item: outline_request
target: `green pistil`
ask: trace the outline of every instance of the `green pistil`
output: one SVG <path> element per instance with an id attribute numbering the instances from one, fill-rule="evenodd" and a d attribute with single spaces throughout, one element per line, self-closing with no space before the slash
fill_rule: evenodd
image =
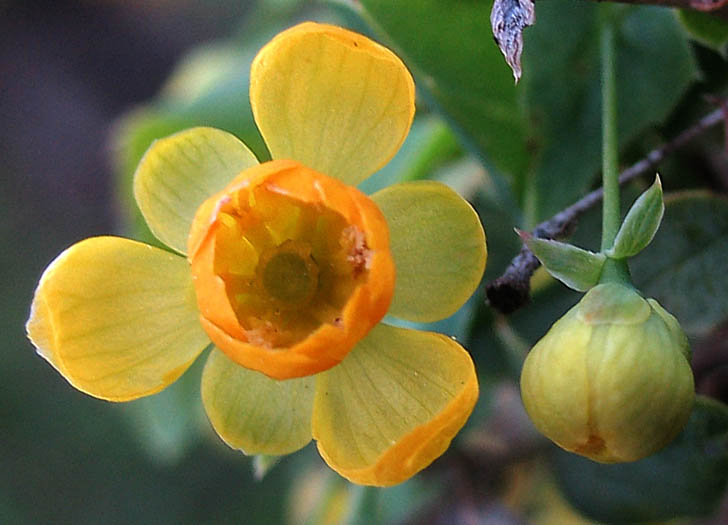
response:
<path id="1" fill-rule="evenodd" d="M 294 306 L 299 306 L 308 302 L 315 294 L 318 284 L 318 267 L 316 263 L 310 256 L 304 257 L 294 251 L 283 251 L 272 256 L 263 269 L 262 276 L 264 288 L 271 297 L 280 302 Z"/>

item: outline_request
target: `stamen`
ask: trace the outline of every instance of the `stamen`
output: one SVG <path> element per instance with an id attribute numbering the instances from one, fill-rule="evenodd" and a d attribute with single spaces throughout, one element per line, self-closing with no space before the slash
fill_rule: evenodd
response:
<path id="1" fill-rule="evenodd" d="M 363 232 L 355 226 L 352 225 L 345 228 L 342 232 L 342 243 L 348 247 L 347 261 L 352 265 L 354 278 L 357 278 L 362 273 L 370 268 L 371 260 L 371 250 L 367 247 L 366 239 Z"/>

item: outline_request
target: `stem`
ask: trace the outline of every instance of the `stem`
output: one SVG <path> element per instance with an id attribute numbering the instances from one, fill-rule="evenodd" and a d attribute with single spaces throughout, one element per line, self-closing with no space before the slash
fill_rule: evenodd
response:
<path id="1" fill-rule="evenodd" d="M 618 283 L 633 288 L 633 286 L 629 269 L 626 259 L 613 259 L 608 257 L 605 262 L 599 281 L 599 283 Z"/>
<path id="2" fill-rule="evenodd" d="M 601 33 L 600 37 L 602 70 L 602 150 L 603 204 L 602 237 L 601 250 L 605 251 L 612 247 L 620 225 L 620 199 L 619 194 L 617 112 L 615 28 L 609 7 L 605 6 L 600 26 Z"/>

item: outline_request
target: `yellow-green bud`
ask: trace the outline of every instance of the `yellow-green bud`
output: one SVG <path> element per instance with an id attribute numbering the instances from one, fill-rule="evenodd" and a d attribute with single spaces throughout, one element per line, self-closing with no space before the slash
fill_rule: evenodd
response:
<path id="1" fill-rule="evenodd" d="M 562 448 L 604 463 L 635 461 L 656 452 L 671 441 L 685 425 L 692 408 L 694 397 L 693 375 L 689 364 L 690 352 L 687 339 L 677 320 L 653 299 L 644 299 L 634 290 L 621 284 L 607 283 L 592 288 L 582 300 L 553 325 L 527 356 L 521 375 L 521 391 L 526 410 L 538 429 Z"/>

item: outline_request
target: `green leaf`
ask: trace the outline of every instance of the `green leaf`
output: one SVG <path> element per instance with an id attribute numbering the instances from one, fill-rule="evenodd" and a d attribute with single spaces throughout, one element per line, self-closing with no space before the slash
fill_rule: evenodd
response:
<path id="1" fill-rule="evenodd" d="M 203 436 L 209 434 L 209 426 L 200 403 L 200 381 L 203 359 L 197 359 L 187 372 L 174 383 L 156 395 L 141 398 L 132 402 L 120 404 L 119 409 L 124 415 L 130 429 L 137 437 L 139 444 L 147 453 L 150 460 L 158 464 L 169 466 L 181 464 L 190 450 L 202 440 Z"/>
<path id="2" fill-rule="evenodd" d="M 685 192 L 667 199 L 665 217 L 661 227 L 650 246 L 631 262 L 631 266 L 634 283 L 649 297 L 653 297 L 676 317 L 689 335 L 704 335 L 717 324 L 728 318 L 728 273 L 725 268 L 728 257 L 728 199 L 705 192 Z"/>
<path id="3" fill-rule="evenodd" d="M 393 300 L 388 313 L 399 318 L 422 322 L 436 321 L 454 314 L 474 292 L 482 277 L 486 260 L 486 246 L 483 228 L 473 208 L 460 196 L 442 183 L 431 181 L 418 181 L 394 185 L 375 193 L 372 197 L 384 214 L 390 229 L 391 248 L 397 273 Z"/>
<path id="4" fill-rule="evenodd" d="M 612 248 L 605 253 L 616 260 L 634 256 L 643 250 L 653 239 L 660 225 L 665 209 L 660 179 L 658 175 L 652 186 L 641 195 L 634 203 L 627 214 L 617 234 Z"/>
<path id="5" fill-rule="evenodd" d="M 423 139 L 419 153 L 412 161 L 402 175 L 402 181 L 411 181 L 420 180 L 428 177 L 432 171 L 444 163 L 462 155 L 462 151 L 452 130 L 441 119 L 430 116 L 425 122 L 428 126 L 428 134 Z"/>
<path id="6" fill-rule="evenodd" d="M 360 13 L 366 20 L 402 57 L 414 73 L 418 89 L 443 112 L 459 133 L 465 144 L 480 156 L 489 159 L 498 169 L 511 174 L 523 173 L 528 163 L 524 120 L 518 105 L 518 96 L 509 70 L 499 50 L 490 36 L 490 2 L 464 2 L 460 0 L 424 0 L 392 2 L 388 0 L 362 0 Z"/>
<path id="7" fill-rule="evenodd" d="M 599 47 L 598 42 L 598 4 L 577 0 L 566 0 L 558 2 L 543 2 L 537 6 L 537 23 L 524 33 L 523 77 L 521 82 L 526 90 L 526 110 L 534 134 L 528 139 L 537 162 L 534 177 L 537 220 L 548 217 L 580 198 L 589 187 L 599 169 L 601 156 Z M 647 127 L 662 122 L 669 114 L 697 76 L 697 67 L 684 31 L 669 11 L 658 7 L 624 7 L 620 16 L 617 38 L 618 117 L 620 144 L 626 144 Z"/>
<path id="8" fill-rule="evenodd" d="M 412 1 L 362 0 L 358 11 L 403 58 L 414 73 L 419 91 L 449 120 L 464 141 L 485 163 L 513 176 L 514 191 L 522 201 L 533 202 L 531 213 L 534 219 L 546 218 L 578 199 L 589 187 L 599 169 L 601 147 L 597 16 L 598 6 L 576 0 L 544 3 L 538 7 L 538 22 L 525 32 L 522 87 L 514 88 L 504 60 L 493 42 L 483 36 L 489 28 L 489 3 L 437 0 Z M 685 33 L 668 10 L 649 7 L 630 7 L 623 11 L 618 34 L 619 124 L 622 145 L 632 139 L 647 126 L 664 121 L 698 73 Z"/>
<path id="9" fill-rule="evenodd" d="M 253 24 L 257 29 L 245 33 L 246 41 L 206 44 L 194 49 L 182 59 L 158 96 L 147 105 L 124 115 L 117 123 L 112 138 L 116 176 L 116 194 L 121 201 L 125 229 L 136 238 L 148 242 L 157 243 L 138 210 L 132 196 L 132 179 L 138 163 L 153 141 L 190 127 L 203 125 L 226 130 L 241 139 L 261 161 L 269 159 L 268 153 L 252 117 L 248 94 L 250 65 L 255 53 L 276 33 L 269 20 Z M 281 20 L 275 20 L 277 28 Z"/>
<path id="10" fill-rule="evenodd" d="M 187 122 L 187 126 L 208 126 L 223 129 L 237 136 L 263 161 L 270 157 L 254 122 L 249 100 L 250 66 L 255 55 L 283 26 L 277 19 L 272 27 L 270 23 L 254 24 L 255 28 L 245 32 L 246 39 L 241 42 L 232 41 L 200 46 L 194 49 L 181 61 L 152 105 L 153 110 L 163 115 Z"/>
<path id="11" fill-rule="evenodd" d="M 443 172 L 444 180 L 454 180 L 456 176 L 462 177 L 463 172 L 469 172 L 474 173 L 472 186 L 476 187 L 476 194 L 470 198 L 482 222 L 485 226 L 489 245 L 496 247 L 489 252 L 485 276 L 486 280 L 494 279 L 501 275 L 513 258 L 521 249 L 522 243 L 518 237 L 514 235 L 514 226 L 523 220 L 514 195 L 501 195 L 496 185 L 495 178 L 488 172 L 481 169 L 479 179 L 478 175 L 479 165 L 472 159 L 467 159 L 463 162 L 455 164 L 450 169 Z"/>
<path id="12" fill-rule="evenodd" d="M 710 13 L 697 11 L 693 9 L 680 9 L 675 11 L 678 19 L 689 33 L 692 38 L 701 44 L 713 49 L 725 56 L 728 43 L 728 22 Z"/>
<path id="13" fill-rule="evenodd" d="M 571 503 L 590 518 L 608 523 L 664 520 L 684 516 L 704 515 L 712 511 L 721 499 L 728 483 L 728 407 L 716 401 L 698 395 L 694 410 L 685 429 L 674 442 L 657 454 L 633 463 L 605 465 L 560 450 L 555 457 L 556 473 L 563 491 Z"/>
<path id="14" fill-rule="evenodd" d="M 379 489 L 378 508 L 381 523 L 403 523 L 412 516 L 427 503 L 436 500 L 442 485 L 439 479 L 435 477 L 415 476 L 406 482 L 389 488 Z"/>
<path id="15" fill-rule="evenodd" d="M 597 284 L 606 258 L 604 254 L 591 252 L 563 242 L 536 238 L 524 232 L 518 232 L 523 241 L 542 263 L 548 272 L 567 286 L 578 291 L 585 291 Z"/>
<path id="16" fill-rule="evenodd" d="M 153 141 L 184 129 L 192 124 L 174 116 L 164 115 L 150 108 L 145 107 L 129 112 L 117 120 L 111 138 L 115 176 L 115 188 L 116 198 L 120 203 L 120 217 L 124 234 L 137 240 L 163 247 L 165 246 L 152 234 L 137 205 L 133 195 L 133 176 L 141 159 Z"/>
<path id="17" fill-rule="evenodd" d="M 350 495 L 349 508 L 343 521 L 343 525 L 367 525 L 373 523 L 381 523 L 382 519 L 378 504 L 380 492 L 380 489 L 373 487 L 353 485 L 349 486 Z"/>
<path id="18" fill-rule="evenodd" d="M 361 191 L 369 195 L 398 182 L 419 180 L 428 178 L 439 168 L 444 164 L 462 155 L 462 151 L 450 129 L 438 116 L 424 114 L 415 116 L 411 129 L 401 148 L 393 158 L 373 176 L 368 178 L 357 186 Z"/>

